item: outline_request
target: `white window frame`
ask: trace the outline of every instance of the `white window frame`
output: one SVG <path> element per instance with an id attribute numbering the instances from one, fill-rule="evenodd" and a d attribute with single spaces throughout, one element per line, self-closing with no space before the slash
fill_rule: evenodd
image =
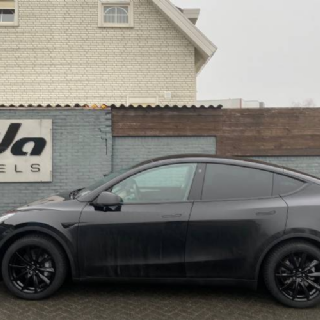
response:
<path id="1" fill-rule="evenodd" d="M 15 17 L 14 22 L 0 22 L 0 27 L 4 27 L 17 26 L 19 25 L 18 20 L 19 22 L 18 15 L 19 17 L 18 6 L 19 8 L 18 4 L 18 0 L 14 0 L 15 2 Z M 1 3 L 0 5 L 0 11 L 1 9 Z"/>
<path id="2" fill-rule="evenodd" d="M 133 4 L 133 0 L 98 0 L 99 9 L 98 12 L 98 27 L 117 28 L 132 28 L 134 25 Z M 128 23 L 126 24 L 106 23 L 105 24 L 104 17 L 104 7 L 106 6 L 119 7 L 128 6 Z"/>

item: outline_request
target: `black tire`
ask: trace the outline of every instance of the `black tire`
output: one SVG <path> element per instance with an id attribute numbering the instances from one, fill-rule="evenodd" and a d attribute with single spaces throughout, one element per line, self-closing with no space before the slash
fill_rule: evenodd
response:
<path id="1" fill-rule="evenodd" d="M 264 266 L 264 278 L 266 286 L 270 293 L 281 303 L 289 307 L 296 308 L 310 308 L 320 303 L 320 250 L 316 246 L 304 241 L 292 241 L 279 246 L 268 256 Z"/>
<path id="2" fill-rule="evenodd" d="M 61 286 L 66 278 L 67 268 L 67 261 L 64 252 L 56 242 L 48 237 L 40 235 L 29 235 L 17 240 L 9 247 L 4 256 L 2 263 L 2 274 L 3 280 L 6 286 L 11 293 L 20 298 L 30 300 L 40 300 L 48 297 L 57 291 Z"/>

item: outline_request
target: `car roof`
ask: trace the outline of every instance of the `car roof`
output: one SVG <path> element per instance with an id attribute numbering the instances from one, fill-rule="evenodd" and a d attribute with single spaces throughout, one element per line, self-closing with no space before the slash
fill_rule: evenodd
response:
<path id="1" fill-rule="evenodd" d="M 200 161 L 198 162 L 203 162 L 203 158 L 207 161 L 214 160 L 230 160 L 241 161 L 251 163 L 253 163 L 268 164 L 268 163 L 261 161 L 256 160 L 237 157 L 222 157 L 210 154 L 188 153 L 190 154 L 183 154 L 171 155 L 153 158 L 139 163 L 133 167 L 139 167 L 143 165 L 148 164 L 155 162 L 169 160 L 182 160 L 180 159 L 187 160 L 192 160 L 196 159 Z M 280 166 L 273 165 L 271 166 L 278 167 Z"/>
<path id="2" fill-rule="evenodd" d="M 267 170 L 287 175 L 317 183 L 320 183 L 320 178 L 288 167 L 276 165 L 271 163 L 253 159 L 249 159 L 240 157 L 222 157 L 210 154 L 183 154 L 171 155 L 159 157 L 144 161 L 134 166 L 133 168 L 137 168 L 148 164 L 165 163 L 185 162 L 216 163 L 245 166 L 254 168 Z"/>

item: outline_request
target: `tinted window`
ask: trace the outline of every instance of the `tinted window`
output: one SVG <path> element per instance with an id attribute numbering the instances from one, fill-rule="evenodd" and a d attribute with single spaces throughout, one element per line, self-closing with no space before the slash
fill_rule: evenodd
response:
<path id="1" fill-rule="evenodd" d="M 208 164 L 207 167 L 202 197 L 203 200 L 242 199 L 264 197 L 272 196 L 273 173 L 265 171 L 237 166 L 218 164 Z"/>
<path id="2" fill-rule="evenodd" d="M 275 174 L 274 179 L 274 189 L 273 194 L 276 195 L 287 194 L 293 192 L 297 190 L 303 186 L 304 182 L 301 181 L 293 178 L 281 175 Z"/>
<path id="3" fill-rule="evenodd" d="M 176 165 L 171 165 L 159 167 L 145 171 L 136 175 L 126 179 L 113 187 L 112 192 L 118 195 L 123 199 L 124 203 L 136 202 L 140 203 L 174 201 L 183 201 L 187 200 L 191 186 L 196 167 L 196 164 L 178 164 Z"/>

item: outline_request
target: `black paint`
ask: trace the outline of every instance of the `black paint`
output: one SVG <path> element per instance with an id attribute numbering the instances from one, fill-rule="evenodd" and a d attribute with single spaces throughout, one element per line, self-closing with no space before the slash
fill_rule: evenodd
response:
<path id="1" fill-rule="evenodd" d="M 19 212 L 0 224 L 0 248 L 26 231 L 41 231 L 59 242 L 66 253 L 71 265 L 73 278 L 78 279 L 141 279 L 172 281 L 198 281 L 202 283 L 209 281 L 248 284 L 257 282 L 262 261 L 268 252 L 275 246 L 288 239 L 301 238 L 320 244 L 320 180 L 282 168 L 240 160 L 193 156 L 165 159 L 147 163 L 129 170 L 100 187 L 76 199 L 71 199 L 68 192 L 49 198 L 19 209 Z M 97 210 L 93 203 L 102 192 L 112 190 L 112 186 L 133 175 L 152 168 L 175 163 L 199 163 L 188 200 L 180 202 L 171 202 L 120 204 L 116 209 Z M 276 194 L 268 197 L 226 200 L 201 200 L 201 192 L 204 179 L 205 163 L 219 163 L 268 171 L 272 174 L 279 174 L 298 179 L 303 182 L 304 186 L 285 195 Z"/>
<path id="2" fill-rule="evenodd" d="M 8 150 L 8 149 L 13 142 L 22 124 L 20 123 L 11 123 L 6 133 L 5 133 L 3 138 L 0 144 L 0 154 L 3 153 Z"/>

